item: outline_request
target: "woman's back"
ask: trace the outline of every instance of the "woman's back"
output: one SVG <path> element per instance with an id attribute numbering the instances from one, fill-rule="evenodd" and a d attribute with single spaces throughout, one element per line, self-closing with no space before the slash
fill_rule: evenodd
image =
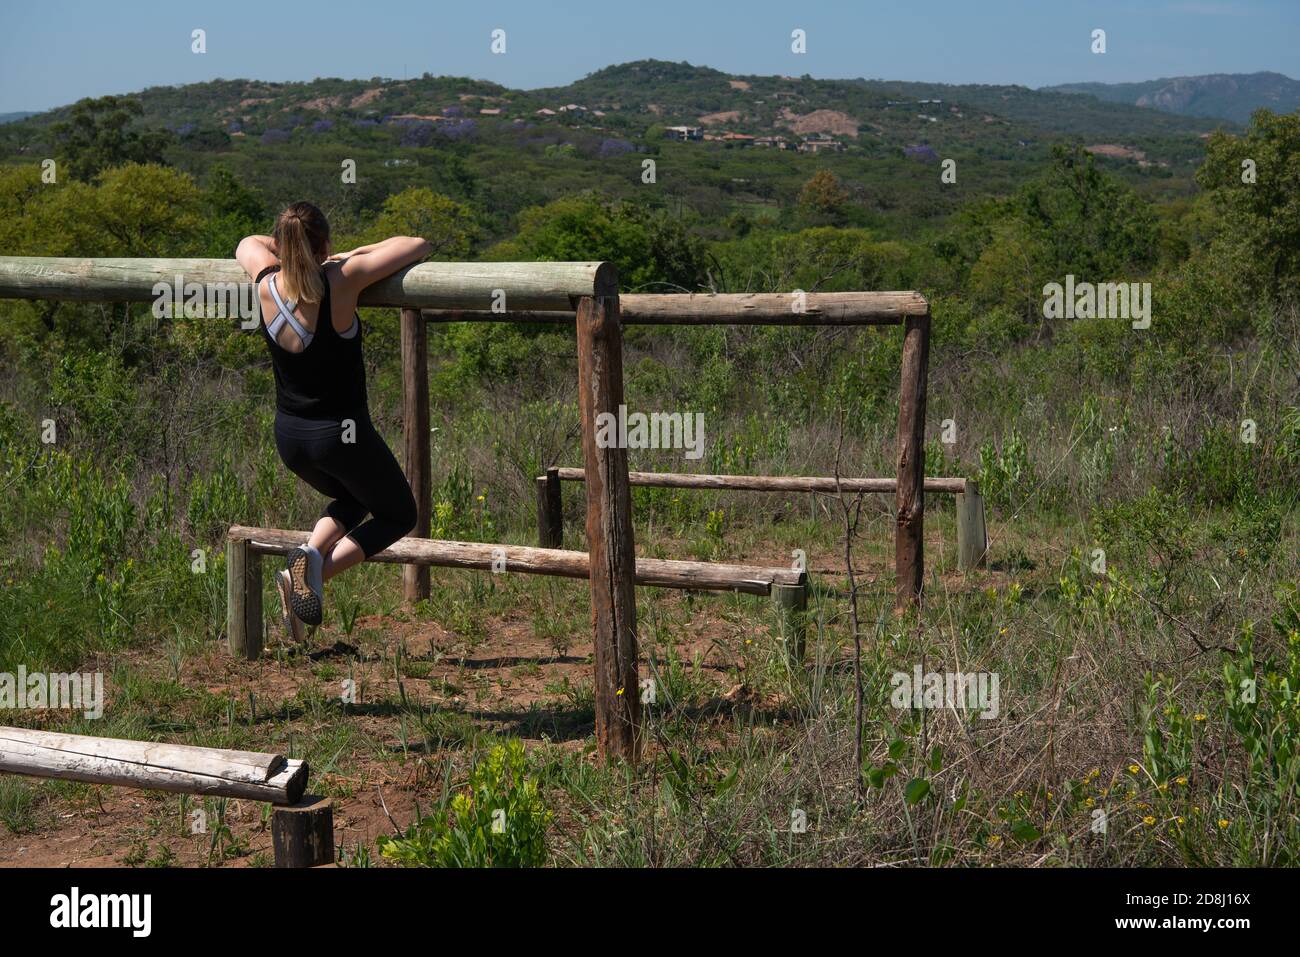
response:
<path id="1" fill-rule="evenodd" d="M 263 324 L 272 330 L 275 341 L 288 352 L 302 352 L 305 345 L 315 334 L 323 312 L 324 300 L 313 303 L 298 301 L 287 294 L 282 279 L 277 279 L 278 269 L 269 266 L 258 278 L 257 287 Z M 330 307 L 330 320 L 334 331 L 346 337 L 354 333 L 358 325 L 356 310 L 356 292 L 352 285 L 344 281 L 339 264 L 331 261 L 324 264 L 322 276 L 323 284 L 329 293 Z M 289 320 L 276 325 L 276 321 L 282 313 Z"/>
<path id="2" fill-rule="evenodd" d="M 318 304 L 295 303 L 286 299 L 277 286 L 278 267 L 270 267 L 260 276 L 258 286 L 263 312 L 261 327 L 270 353 L 277 389 L 277 409 L 284 414 L 306 419 L 329 420 L 367 417 L 367 396 L 360 321 L 355 312 L 353 297 L 337 293 L 330 273 L 338 273 L 338 268 L 322 267 L 323 295 Z M 340 331 L 340 313 L 349 317 L 344 331 Z"/>

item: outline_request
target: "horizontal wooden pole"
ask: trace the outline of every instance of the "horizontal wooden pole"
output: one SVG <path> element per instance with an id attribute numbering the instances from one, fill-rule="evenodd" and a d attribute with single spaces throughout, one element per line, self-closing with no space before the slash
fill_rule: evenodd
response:
<path id="1" fill-rule="evenodd" d="M 294 804 L 305 790 L 309 771 L 306 762 L 271 754 L 58 733 L 0 726 L 0 771 L 23 775 L 193 794 L 242 798 L 280 804 Z"/>
<path id="2" fill-rule="evenodd" d="M 414 538 L 407 537 L 367 560 L 398 564 L 415 564 L 490 571 L 504 560 L 504 571 L 585 579 L 589 578 L 589 553 L 576 551 Z M 805 574 L 791 569 L 700 562 L 636 558 L 636 585 L 697 590 L 733 591 L 769 596 L 773 584 L 802 584 Z M 282 554 L 308 540 L 309 532 L 240 526 L 230 527 L 228 536 L 231 541 L 248 540 L 250 552 L 261 554 Z"/>
<path id="3" fill-rule="evenodd" d="M 673 488 L 797 492 L 808 491 L 833 493 L 837 490 L 834 477 L 772 476 L 717 475 L 685 473 L 629 472 L 630 485 L 638 486 Z M 840 478 L 840 486 L 845 492 L 886 493 L 897 491 L 897 478 Z M 967 479 L 950 477 L 928 477 L 924 480 L 926 492 L 963 493 Z M 582 481 L 586 477 L 582 468 L 558 468 L 558 478 L 563 481 Z"/>
<path id="4" fill-rule="evenodd" d="M 509 310 L 574 310 L 578 296 L 617 295 L 617 272 L 611 264 L 598 262 L 516 262 L 460 263 L 432 262 L 415 264 L 365 289 L 359 305 L 489 310 L 499 303 Z M 183 282 L 219 286 L 249 283 L 249 278 L 234 260 L 188 259 L 6 257 L 0 257 L 0 299 L 9 298 L 101 302 L 154 302 L 160 294 L 154 290 L 159 283 L 174 286 L 178 275 Z"/>
<path id="5" fill-rule="evenodd" d="M 791 293 L 753 294 L 625 294 L 619 297 L 622 324 L 672 325 L 746 324 L 765 325 L 880 325 L 901 324 L 908 315 L 925 315 L 929 305 L 919 293 L 908 291 L 809 293 L 799 300 Z M 501 321 L 573 323 L 574 311 L 544 311 L 512 309 L 502 313 L 479 310 L 426 310 L 424 314 L 429 321 Z"/>

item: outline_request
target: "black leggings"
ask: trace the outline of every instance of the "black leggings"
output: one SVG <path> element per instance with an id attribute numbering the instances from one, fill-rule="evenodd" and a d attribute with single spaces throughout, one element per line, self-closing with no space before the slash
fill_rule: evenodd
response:
<path id="1" fill-rule="evenodd" d="M 275 422 L 276 447 L 285 465 L 316 490 L 333 499 L 321 513 L 339 522 L 368 558 L 388 547 L 413 529 L 417 520 L 416 504 L 409 485 L 395 457 L 375 429 L 365 409 L 351 417 L 351 435 L 344 431 L 349 419 L 337 420 L 303 419 L 278 410 Z M 373 517 L 363 522 L 368 513 Z"/>

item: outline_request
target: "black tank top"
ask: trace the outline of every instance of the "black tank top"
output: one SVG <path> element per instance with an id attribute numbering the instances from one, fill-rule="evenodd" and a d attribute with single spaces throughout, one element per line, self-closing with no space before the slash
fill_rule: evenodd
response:
<path id="1" fill-rule="evenodd" d="M 300 352 L 287 351 L 272 337 L 265 322 L 258 322 L 269 349 L 275 378 L 278 411 L 301 418 L 338 420 L 366 414 L 367 396 L 360 324 L 354 337 L 345 339 L 335 330 L 332 321 L 330 283 L 322 268 L 323 295 L 313 336 L 310 343 Z M 260 272 L 255 282 L 259 289 L 261 280 L 270 273 L 280 271 L 277 265 Z"/>

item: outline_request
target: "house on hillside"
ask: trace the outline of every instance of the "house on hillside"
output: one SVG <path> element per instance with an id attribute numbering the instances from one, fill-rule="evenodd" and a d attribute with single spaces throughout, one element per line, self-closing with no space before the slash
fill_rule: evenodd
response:
<path id="1" fill-rule="evenodd" d="M 729 131 L 712 134 L 705 134 L 703 138 L 709 140 L 731 142 L 741 146 L 747 146 L 752 144 L 756 138 L 752 135 L 745 134 Z"/>
<path id="2" fill-rule="evenodd" d="M 756 137 L 753 142 L 755 146 L 759 146 L 787 150 L 790 148 L 790 143 L 785 137 L 776 135 Z"/>
<path id="3" fill-rule="evenodd" d="M 701 127 L 681 126 L 672 126 L 665 128 L 664 134 L 666 138 L 682 141 L 695 140 L 703 140 L 703 133 Z"/>
<path id="4" fill-rule="evenodd" d="M 555 111 L 548 108 L 542 108 L 535 111 L 535 115 L 549 116 L 553 116 L 557 115 Z"/>
<path id="5" fill-rule="evenodd" d="M 804 137 L 797 148 L 799 152 L 804 152 L 816 154 L 822 152 L 839 152 L 845 149 L 844 144 L 836 139 L 824 133 L 815 133 Z"/>

